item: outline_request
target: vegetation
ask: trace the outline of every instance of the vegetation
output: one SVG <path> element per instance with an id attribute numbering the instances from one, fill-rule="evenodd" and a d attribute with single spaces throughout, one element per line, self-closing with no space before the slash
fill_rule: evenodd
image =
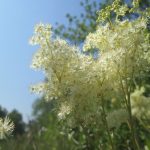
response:
<path id="1" fill-rule="evenodd" d="M 31 87 L 32 92 L 43 94 L 42 98 L 37 100 L 33 105 L 33 113 L 34 119 L 27 124 L 23 122 L 21 114 L 14 110 L 9 114 L 6 109 L 0 109 L 0 117 L 6 117 L 8 128 L 8 133 L 2 135 L 8 136 L 13 130 L 13 135 L 4 140 L 0 141 L 1 149 L 22 150 L 57 150 L 61 149 L 66 150 L 141 150 L 150 150 L 150 144 L 150 75 L 149 77 L 150 69 L 150 4 L 149 0 L 135 0 L 131 2 L 116 0 L 112 1 L 110 0 L 102 4 L 100 2 L 86 0 L 81 2 L 81 6 L 85 9 L 85 14 L 81 14 L 80 18 L 75 17 L 68 14 L 67 17 L 70 23 L 68 28 L 58 24 L 58 28 L 54 29 L 48 24 L 39 24 L 35 26 L 35 31 L 30 43 L 34 45 L 39 45 L 39 48 L 33 57 L 32 68 L 36 70 L 42 70 L 45 75 L 45 81 L 36 85 Z M 14 122 L 15 126 L 9 121 L 6 115 Z M 53 38 L 57 35 L 66 39 Z M 0 132 L 1 130 L 1 122 L 6 122 L 0 120 Z M 52 30 L 55 32 L 53 36 Z"/>
<path id="2" fill-rule="evenodd" d="M 85 55 L 76 47 L 70 46 L 65 40 L 57 39 L 52 39 L 51 26 L 40 24 L 35 27 L 35 31 L 30 43 L 36 45 L 40 45 L 40 49 L 34 54 L 32 66 L 35 70 L 40 69 L 44 71 L 47 81 L 32 87 L 32 92 L 43 93 L 47 101 L 56 101 L 55 110 L 60 121 L 65 121 L 67 126 L 73 131 L 69 135 L 72 140 L 77 144 L 79 149 L 130 149 L 139 150 L 148 147 L 147 141 L 148 137 L 143 130 L 149 132 L 149 116 L 150 98 L 145 95 L 149 87 L 145 81 L 149 78 L 150 60 L 149 44 L 150 40 L 149 27 L 149 21 L 148 17 L 150 14 L 149 7 L 144 11 L 139 8 L 139 1 L 133 1 L 132 6 L 128 7 L 127 3 L 122 3 L 118 0 L 115 0 L 112 5 L 110 5 L 99 11 L 97 21 L 98 25 L 96 31 L 87 36 L 83 47 L 83 51 L 92 51 L 96 49 L 101 52 L 94 59 L 92 55 Z M 82 139 L 77 133 L 83 130 Z M 145 139 L 139 136 L 139 130 L 143 134 Z M 133 19 L 128 19 L 127 14 L 131 17 L 134 16 Z"/>

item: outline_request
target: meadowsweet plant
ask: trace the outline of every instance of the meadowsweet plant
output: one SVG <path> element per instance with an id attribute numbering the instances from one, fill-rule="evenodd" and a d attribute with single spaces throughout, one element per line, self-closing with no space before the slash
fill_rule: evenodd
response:
<path id="1" fill-rule="evenodd" d="M 7 117 L 3 118 L 5 119 L 0 118 L 0 139 L 4 139 L 11 134 L 14 128 L 14 125 L 12 121 Z"/>
<path id="2" fill-rule="evenodd" d="M 99 16 L 97 21 L 99 24 L 96 31 L 93 33 L 89 33 L 83 47 L 83 51 L 88 51 L 99 50 L 99 55 L 96 59 L 91 56 L 93 55 L 86 55 L 78 48 L 69 44 L 64 40 L 58 38 L 54 39 L 52 37 L 51 25 L 45 25 L 41 23 L 36 25 L 34 34 L 30 41 L 31 44 L 35 45 L 39 45 L 39 49 L 34 55 L 31 67 L 36 70 L 41 70 L 45 73 L 46 80 L 39 84 L 31 87 L 32 92 L 43 93 L 48 101 L 55 100 L 57 105 L 56 109 L 60 120 L 66 120 L 70 126 L 74 127 L 74 126 L 79 125 L 86 126 L 95 124 L 100 125 L 99 128 L 103 126 L 108 136 L 109 146 L 108 144 L 107 149 L 115 149 L 115 142 L 114 144 L 115 137 L 113 135 L 112 129 L 119 128 L 123 122 L 124 123 L 128 124 L 132 138 L 132 148 L 135 150 L 139 150 L 141 147 L 138 142 L 137 136 L 135 131 L 134 116 L 141 121 L 141 118 L 148 119 L 150 106 L 149 97 L 144 97 L 144 87 L 138 88 L 137 87 L 142 85 L 147 76 L 150 71 L 150 33 L 148 27 L 148 16 L 150 16 L 150 12 L 149 8 L 142 12 L 138 8 L 139 0 L 134 0 L 131 8 L 119 0 L 115 0 L 113 4 L 98 12 Z M 124 16 L 128 13 L 137 13 L 139 17 L 130 20 Z M 114 20 L 110 19 L 112 14 L 117 15 Z"/>

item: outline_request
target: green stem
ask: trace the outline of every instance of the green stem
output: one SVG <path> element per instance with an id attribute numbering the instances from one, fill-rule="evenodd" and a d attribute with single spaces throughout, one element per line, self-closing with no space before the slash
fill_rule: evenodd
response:
<path id="1" fill-rule="evenodd" d="M 102 106 L 103 120 L 106 127 L 106 129 L 108 136 L 109 140 L 112 150 L 115 150 L 113 141 L 111 135 L 108 125 L 106 117 L 106 114 L 104 106 L 103 97 L 102 100 Z"/>
<path id="2" fill-rule="evenodd" d="M 140 150 L 140 148 L 136 138 L 135 130 L 134 129 L 134 125 L 132 113 L 131 106 L 130 95 L 129 91 L 127 96 L 128 102 L 128 106 L 129 120 L 129 124 L 132 136 L 133 143 L 134 149 L 135 150 Z"/>

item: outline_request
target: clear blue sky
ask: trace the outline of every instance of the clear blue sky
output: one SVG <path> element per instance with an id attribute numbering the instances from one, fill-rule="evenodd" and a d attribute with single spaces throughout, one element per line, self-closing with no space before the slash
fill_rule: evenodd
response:
<path id="1" fill-rule="evenodd" d="M 34 83 L 43 80 L 44 76 L 40 73 L 32 71 L 29 67 L 31 62 L 32 56 L 36 48 L 29 45 L 28 42 L 33 32 L 34 25 L 40 22 L 46 23 L 50 23 L 55 26 L 55 22 L 67 24 L 67 20 L 65 16 L 67 12 L 78 15 L 82 11 L 79 4 L 80 0 L 1 0 L 0 3 L 0 92 L 0 105 L 4 107 L 10 111 L 15 108 L 23 114 L 25 120 L 28 120 L 31 116 L 32 104 L 35 100 L 37 96 L 33 95 L 29 91 L 29 86 Z"/>

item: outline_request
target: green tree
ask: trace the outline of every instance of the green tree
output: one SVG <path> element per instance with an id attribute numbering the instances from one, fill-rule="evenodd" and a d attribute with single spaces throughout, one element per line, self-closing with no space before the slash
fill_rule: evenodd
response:
<path id="1" fill-rule="evenodd" d="M 22 114 L 20 113 L 15 109 L 11 111 L 8 115 L 10 119 L 14 122 L 15 126 L 13 133 L 14 136 L 19 136 L 24 134 L 25 132 L 25 122 L 23 121 Z"/>
<path id="2" fill-rule="evenodd" d="M 6 117 L 6 116 L 8 112 L 6 109 L 1 106 L 0 107 L 0 117 L 2 118 Z"/>
<path id="3" fill-rule="evenodd" d="M 66 26 L 62 24 L 56 23 L 57 26 L 56 27 L 54 30 L 55 34 L 68 40 L 74 44 L 78 44 L 83 43 L 83 42 L 88 34 L 88 33 L 93 32 L 96 30 L 96 25 L 97 25 L 96 21 L 95 21 L 97 17 L 97 13 L 96 12 L 110 3 L 113 0 L 108 0 L 104 3 L 101 3 L 101 0 L 94 1 L 90 0 L 82 0 L 80 3 L 80 4 L 84 11 L 85 12 L 81 13 L 79 17 L 75 16 L 72 16 L 72 15 L 68 13 L 66 16 L 68 20 L 69 24 L 70 25 Z"/>

